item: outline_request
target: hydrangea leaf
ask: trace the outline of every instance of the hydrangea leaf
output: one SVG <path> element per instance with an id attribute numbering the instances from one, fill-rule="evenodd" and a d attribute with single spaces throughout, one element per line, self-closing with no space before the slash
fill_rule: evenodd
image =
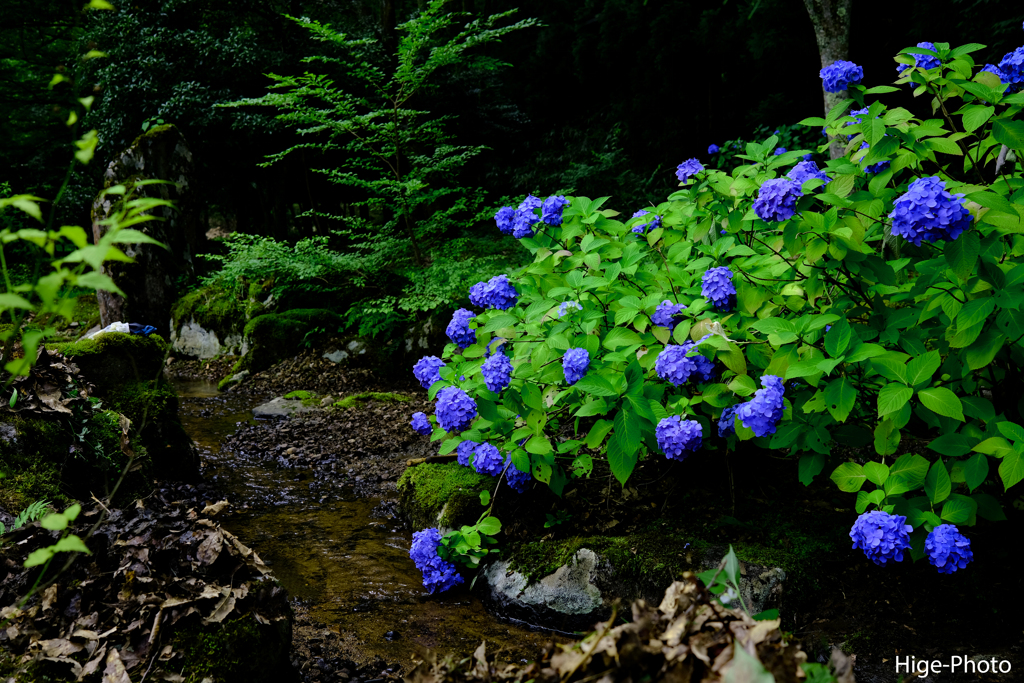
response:
<path id="1" fill-rule="evenodd" d="M 887 419 L 877 425 L 874 431 L 874 447 L 877 453 L 883 456 L 895 454 L 901 439 L 901 434 L 899 430 L 892 419 Z"/>
<path id="2" fill-rule="evenodd" d="M 907 366 L 907 380 L 909 385 L 914 386 L 931 379 L 934 374 L 939 368 L 941 364 L 941 357 L 938 351 L 933 350 L 923 355 L 911 359 Z"/>
<path id="3" fill-rule="evenodd" d="M 996 426 L 999 432 L 1008 439 L 1018 442 L 1024 442 L 1024 428 L 1017 424 L 1009 421 L 1002 421 L 996 424 Z"/>
<path id="4" fill-rule="evenodd" d="M 813 480 L 823 469 L 825 462 L 825 455 L 818 453 L 811 455 L 801 455 L 798 465 L 798 476 L 801 483 L 806 486 L 810 486 Z"/>
<path id="5" fill-rule="evenodd" d="M 956 419 L 960 421 L 965 421 L 961 401 L 952 391 L 944 387 L 934 387 L 918 392 L 918 397 L 923 405 L 936 414 Z"/>
<path id="6" fill-rule="evenodd" d="M 992 134 L 999 143 L 1016 150 L 1024 150 L 1024 121 L 1018 121 L 1006 119 L 996 119 L 993 123 Z M 989 102 L 996 102 L 996 99 L 988 99 Z"/>
<path id="7" fill-rule="evenodd" d="M 934 504 L 940 503 L 948 497 L 952 491 L 952 487 L 948 471 L 940 458 L 930 468 L 924 484 L 926 494 L 931 502 Z"/>
<path id="8" fill-rule="evenodd" d="M 824 396 L 826 407 L 833 418 L 840 422 L 845 422 L 849 416 L 855 404 L 858 390 L 846 377 L 834 379 L 825 389 Z"/>
<path id="9" fill-rule="evenodd" d="M 860 490 L 866 480 L 866 476 L 861 465 L 851 462 L 844 462 L 834 470 L 830 478 L 834 481 L 840 490 L 849 493 L 855 492 Z"/>
<path id="10" fill-rule="evenodd" d="M 978 440 L 961 434 L 949 433 L 951 434 L 945 434 L 929 442 L 928 448 L 944 455 L 952 457 L 957 457 L 965 455 L 971 452 L 972 447 Z"/>
<path id="11" fill-rule="evenodd" d="M 855 509 L 858 514 L 862 513 L 866 511 L 870 504 L 880 505 L 885 496 L 884 491 L 877 489 L 870 492 L 861 490 L 857 494 Z"/>
<path id="12" fill-rule="evenodd" d="M 890 468 L 890 473 L 885 483 L 885 488 L 887 495 L 895 495 L 916 489 L 924 484 L 929 468 L 930 463 L 924 457 L 914 454 L 905 454 L 896 460 Z"/>
<path id="13" fill-rule="evenodd" d="M 863 470 L 869 481 L 880 487 L 884 484 L 889 475 L 889 468 L 884 464 L 872 461 L 869 461 L 863 465 Z"/>
<path id="14" fill-rule="evenodd" d="M 989 472 L 989 465 L 987 456 L 981 453 L 977 453 L 963 463 L 963 468 L 964 480 L 972 492 L 985 481 Z"/>
<path id="15" fill-rule="evenodd" d="M 983 518 L 990 521 L 1005 521 L 1007 518 L 998 501 L 992 496 L 988 494 L 974 494 L 970 497 L 977 503 L 977 514 Z"/>
<path id="16" fill-rule="evenodd" d="M 996 355 L 1001 349 L 1006 339 L 1002 334 L 990 329 L 982 334 L 977 340 L 966 349 L 963 357 L 969 370 L 977 370 L 988 366 L 994 359 Z"/>
<path id="17" fill-rule="evenodd" d="M 1004 485 L 1006 491 L 1024 478 L 1024 457 L 1015 450 L 1010 450 L 1002 459 L 998 469 L 1000 477 Z"/>
<path id="18" fill-rule="evenodd" d="M 941 519 L 952 524 L 964 524 L 969 522 L 975 515 L 977 511 L 977 503 L 972 499 L 966 496 L 953 494 L 944 504 L 940 515 Z"/>
<path id="19" fill-rule="evenodd" d="M 607 456 L 612 473 L 621 484 L 625 485 L 635 467 L 637 460 L 637 451 L 630 452 L 622 442 L 618 432 L 615 432 L 609 440 L 607 446 Z"/>

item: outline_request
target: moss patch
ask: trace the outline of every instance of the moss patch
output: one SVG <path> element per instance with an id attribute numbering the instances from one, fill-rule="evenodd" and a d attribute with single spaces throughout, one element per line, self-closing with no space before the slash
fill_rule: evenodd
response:
<path id="1" fill-rule="evenodd" d="M 184 629 L 174 636 L 173 646 L 184 653 L 184 668 L 182 674 L 188 683 L 198 683 L 208 677 L 218 683 L 268 683 L 283 680 L 288 672 L 288 654 L 291 644 L 290 622 L 278 622 L 274 625 L 261 625 L 249 614 L 234 620 L 205 627 L 195 626 Z"/>
<path id="2" fill-rule="evenodd" d="M 113 387 L 120 383 L 145 379 L 154 379 L 162 375 L 163 366 L 169 350 L 167 343 L 159 336 L 154 334 L 146 336 L 115 332 L 100 335 L 92 339 L 85 339 L 69 343 L 52 344 L 48 346 L 73 359 L 85 376 L 99 388 L 104 387 Z"/>
<path id="3" fill-rule="evenodd" d="M 408 397 L 400 394 L 388 392 L 364 392 L 357 394 L 351 395 L 333 403 L 332 406 L 339 409 L 347 409 L 351 408 L 360 409 L 364 407 L 368 401 L 374 401 L 390 403 L 396 403 L 407 402 L 412 400 Z"/>
<path id="4" fill-rule="evenodd" d="M 415 530 L 438 526 L 453 528 L 475 522 L 483 510 L 479 497 L 481 491 L 493 489 L 495 478 L 477 473 L 471 469 L 453 462 L 442 464 L 429 463 L 407 468 L 398 481 L 397 486 L 401 499 L 402 509 Z"/>
<path id="5" fill-rule="evenodd" d="M 243 330 L 244 338 L 250 342 L 250 351 L 239 359 L 231 371 L 232 375 L 245 369 L 254 373 L 264 370 L 281 361 L 294 355 L 300 350 L 308 335 L 315 335 L 320 332 L 325 333 L 335 333 L 344 323 L 344 319 L 338 314 L 326 309 L 297 309 L 278 314 L 259 315 L 248 322 Z"/>
<path id="6" fill-rule="evenodd" d="M 247 319 L 247 302 L 239 300 L 230 289 L 221 286 L 207 285 L 193 291 L 178 300 L 172 308 L 172 318 L 175 329 L 178 333 L 184 324 L 192 320 L 205 329 L 214 331 L 222 338 L 228 334 L 236 334 L 241 332 L 243 328 L 242 322 Z"/>

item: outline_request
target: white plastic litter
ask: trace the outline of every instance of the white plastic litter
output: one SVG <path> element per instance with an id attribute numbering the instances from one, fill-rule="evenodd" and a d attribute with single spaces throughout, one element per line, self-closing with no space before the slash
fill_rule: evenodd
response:
<path id="1" fill-rule="evenodd" d="M 130 331 L 128 323 L 122 322 L 115 322 L 91 334 L 86 336 L 86 339 L 91 339 L 99 335 L 110 332 L 116 332 L 129 333 Z"/>

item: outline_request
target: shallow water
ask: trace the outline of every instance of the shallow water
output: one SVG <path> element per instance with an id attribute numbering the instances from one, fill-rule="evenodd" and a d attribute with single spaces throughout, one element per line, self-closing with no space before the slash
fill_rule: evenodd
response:
<path id="1" fill-rule="evenodd" d="M 312 473 L 278 468 L 271 463 L 253 464 L 220 450 L 221 441 L 252 417 L 253 398 L 219 393 L 214 383 L 202 381 L 174 381 L 181 398 L 181 419 L 207 464 L 206 473 L 231 501 L 233 511 L 221 523 L 258 553 L 289 593 L 307 603 L 311 617 L 348 638 L 366 662 L 379 656 L 389 663 L 407 664 L 422 646 L 466 657 L 485 639 L 489 651 L 504 650 L 503 660 L 525 661 L 533 658 L 551 635 L 500 621 L 488 614 L 479 600 L 464 589 L 431 597 L 422 587 L 420 574 L 408 556 L 411 537 L 398 520 L 373 515 L 379 499 L 359 499 L 348 489 L 321 504 L 310 491 Z"/>

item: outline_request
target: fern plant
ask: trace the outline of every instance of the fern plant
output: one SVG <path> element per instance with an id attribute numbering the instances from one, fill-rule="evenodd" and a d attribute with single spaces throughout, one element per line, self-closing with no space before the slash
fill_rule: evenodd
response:
<path id="1" fill-rule="evenodd" d="M 50 507 L 49 501 L 43 500 L 36 500 L 19 513 L 15 518 L 10 529 L 7 529 L 4 524 L 0 521 L 0 535 L 4 534 L 22 527 L 26 524 L 41 519 Z"/>

